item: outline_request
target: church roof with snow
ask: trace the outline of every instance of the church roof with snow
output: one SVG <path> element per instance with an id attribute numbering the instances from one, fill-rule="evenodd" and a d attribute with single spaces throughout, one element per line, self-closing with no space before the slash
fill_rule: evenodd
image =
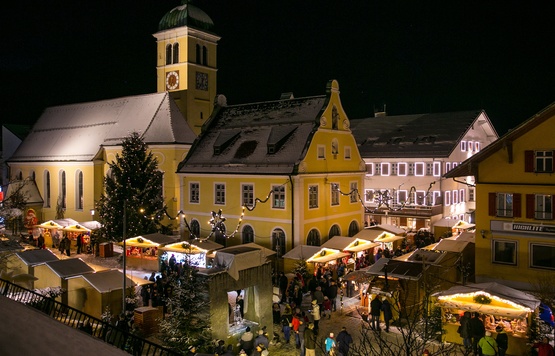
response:
<path id="1" fill-rule="evenodd" d="M 238 105 L 217 107 L 210 120 L 205 126 L 201 134 L 178 169 L 178 173 L 285 174 L 295 174 L 298 163 L 303 159 L 312 135 L 319 125 L 319 118 L 327 102 L 327 96 L 317 96 Z"/>
<path id="2" fill-rule="evenodd" d="M 91 161 L 102 146 L 113 146 L 120 145 L 123 139 L 134 131 L 142 134 L 146 144 L 192 144 L 196 136 L 188 125 L 185 118 L 167 92 L 125 97 L 107 100 L 59 106 L 47 108 L 39 118 L 29 134 L 10 158 L 10 161 Z"/>

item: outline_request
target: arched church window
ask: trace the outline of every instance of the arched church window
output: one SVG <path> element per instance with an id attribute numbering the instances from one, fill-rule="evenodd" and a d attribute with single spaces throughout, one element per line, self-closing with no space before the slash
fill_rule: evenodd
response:
<path id="1" fill-rule="evenodd" d="M 173 48 L 173 63 L 175 64 L 179 63 L 179 43 L 174 43 Z"/>
<path id="2" fill-rule="evenodd" d="M 357 222 L 356 221 L 352 221 L 349 226 L 349 237 L 353 237 L 355 235 L 359 232 L 359 226 Z"/>
<path id="3" fill-rule="evenodd" d="M 279 228 L 277 228 L 272 231 L 272 250 L 277 252 L 277 256 L 278 258 L 282 257 L 285 253 L 285 234 L 283 230 Z"/>
<path id="4" fill-rule="evenodd" d="M 168 65 L 172 63 L 172 48 L 171 44 L 167 44 L 166 47 L 166 65 Z"/>
<path id="5" fill-rule="evenodd" d="M 249 225 L 247 225 L 243 227 L 242 232 L 242 242 L 243 244 L 247 243 L 251 243 L 254 242 L 254 233 L 253 228 Z"/>
<path id="6" fill-rule="evenodd" d="M 198 44 L 196 44 L 196 63 L 199 64 L 201 63 L 201 46 Z"/>
<path id="7" fill-rule="evenodd" d="M 200 224 L 198 220 L 192 220 L 190 225 L 191 233 L 195 236 L 190 236 L 190 238 L 199 238 L 200 236 Z"/>
<path id="8" fill-rule="evenodd" d="M 205 46 L 203 46 L 202 59 L 202 64 L 206 66 L 208 65 L 208 58 L 207 47 Z"/>
<path id="9" fill-rule="evenodd" d="M 307 240 L 307 245 L 312 246 L 320 246 L 321 243 L 320 238 L 320 234 L 318 230 L 314 229 L 313 229 L 308 233 Z"/>

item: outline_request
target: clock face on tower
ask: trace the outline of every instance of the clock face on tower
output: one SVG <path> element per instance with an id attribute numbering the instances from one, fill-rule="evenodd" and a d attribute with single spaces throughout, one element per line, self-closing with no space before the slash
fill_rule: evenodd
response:
<path id="1" fill-rule="evenodd" d="M 196 72 L 196 89 L 201 90 L 208 90 L 208 73 Z"/>
<path id="2" fill-rule="evenodd" d="M 166 88 L 169 90 L 173 90 L 178 89 L 179 85 L 179 72 L 177 71 L 171 71 L 166 74 Z"/>

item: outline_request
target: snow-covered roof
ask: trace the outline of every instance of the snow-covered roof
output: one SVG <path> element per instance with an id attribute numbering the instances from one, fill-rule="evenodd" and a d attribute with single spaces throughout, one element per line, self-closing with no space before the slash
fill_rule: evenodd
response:
<path id="1" fill-rule="evenodd" d="M 300 98 L 222 107 L 218 108 L 215 114 L 191 149 L 187 157 L 180 165 L 178 172 L 183 173 L 247 173 L 288 174 L 293 173 L 297 164 L 301 161 L 304 156 L 306 148 L 314 129 L 318 127 L 318 118 L 326 102 L 326 96 Z"/>
<path id="2" fill-rule="evenodd" d="M 87 281 L 94 288 L 100 293 L 110 292 L 114 290 L 119 290 L 123 289 L 123 273 L 115 268 L 111 270 L 106 270 L 93 273 L 87 273 L 80 276 Z M 131 287 L 137 285 L 134 281 L 126 277 L 126 287 Z"/>
<path id="3" fill-rule="evenodd" d="M 351 129 L 356 140 L 362 158 L 398 158 L 421 157 L 448 157 L 466 133 L 479 118 L 490 123 L 484 111 L 479 110 L 475 111 L 468 111 L 392 116 L 382 116 L 351 120 Z"/>
<path id="4" fill-rule="evenodd" d="M 165 92 L 145 95 L 124 97 L 100 101 L 59 106 L 47 108 L 39 118 L 29 134 L 12 156 L 10 161 L 91 161 L 98 152 L 101 146 L 113 146 L 121 144 L 122 140 L 135 130 L 142 134 L 146 144 L 192 144 L 196 136 L 186 122 L 184 117 L 173 100 Z"/>
<path id="5" fill-rule="evenodd" d="M 61 278 L 66 278 L 83 274 L 87 273 L 91 273 L 95 271 L 95 270 L 82 260 L 78 258 L 69 258 L 67 259 L 47 262 L 46 264 L 55 274 Z"/>
<path id="6" fill-rule="evenodd" d="M 49 250 L 45 249 L 35 249 L 31 250 L 26 250 L 15 254 L 27 265 L 33 266 L 39 264 L 48 262 L 57 261 L 60 259 L 56 255 Z"/>

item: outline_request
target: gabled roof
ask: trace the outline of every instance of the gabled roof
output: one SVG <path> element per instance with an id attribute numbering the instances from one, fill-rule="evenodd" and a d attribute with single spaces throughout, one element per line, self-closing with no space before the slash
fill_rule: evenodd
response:
<path id="1" fill-rule="evenodd" d="M 54 261 L 45 263 L 55 274 L 61 278 L 65 278 L 79 275 L 87 273 L 91 273 L 95 271 L 95 270 L 82 260 L 78 258 L 69 258 L 67 259 Z"/>
<path id="2" fill-rule="evenodd" d="M 45 263 L 47 262 L 58 261 L 59 259 L 55 254 L 50 251 L 46 249 L 36 249 L 32 250 L 26 250 L 15 254 L 27 265 L 33 266 L 39 264 Z"/>
<path id="3" fill-rule="evenodd" d="M 19 242 L 14 239 L 5 237 L 0 237 L 0 252 L 15 251 L 20 251 L 24 250 L 24 248 Z"/>
<path id="4" fill-rule="evenodd" d="M 179 166 L 178 173 L 232 173 L 285 174 L 294 173 L 297 165 L 303 158 L 312 133 L 318 128 L 319 123 L 318 118 L 326 103 L 326 96 L 318 96 L 220 107 L 215 110 L 209 123 L 204 127 L 201 135 L 194 144 L 185 160 Z"/>
<path id="5" fill-rule="evenodd" d="M 463 162 L 443 176 L 447 178 L 452 178 L 464 176 L 477 176 L 478 163 L 482 162 L 484 160 L 508 145 L 511 145 L 513 141 L 551 118 L 555 115 L 555 102 L 554 102 L 504 135 L 496 141 L 485 147 L 479 152 Z"/>
<path id="6" fill-rule="evenodd" d="M 448 157 L 457 146 L 459 142 L 478 119 L 484 121 L 494 128 L 483 110 L 468 111 L 394 116 L 382 116 L 351 120 L 351 128 L 359 149 L 362 158 L 403 158 L 420 157 L 424 158 L 437 157 Z"/>
<path id="7" fill-rule="evenodd" d="M 126 97 L 100 101 L 53 107 L 47 108 L 40 117 L 29 134 L 12 156 L 9 161 L 91 161 L 102 146 L 113 146 L 120 145 L 123 139 L 133 131 L 140 132 L 143 136 L 146 144 L 191 144 L 194 140 L 195 136 L 174 101 L 165 93 L 159 93 Z"/>
<path id="8" fill-rule="evenodd" d="M 115 268 L 111 270 L 99 271 L 100 272 L 83 274 L 81 277 L 87 281 L 94 288 L 100 293 L 105 293 L 110 292 L 114 290 L 119 290 L 123 289 L 123 273 Z M 132 287 L 136 285 L 134 281 L 126 277 L 126 287 Z"/>

